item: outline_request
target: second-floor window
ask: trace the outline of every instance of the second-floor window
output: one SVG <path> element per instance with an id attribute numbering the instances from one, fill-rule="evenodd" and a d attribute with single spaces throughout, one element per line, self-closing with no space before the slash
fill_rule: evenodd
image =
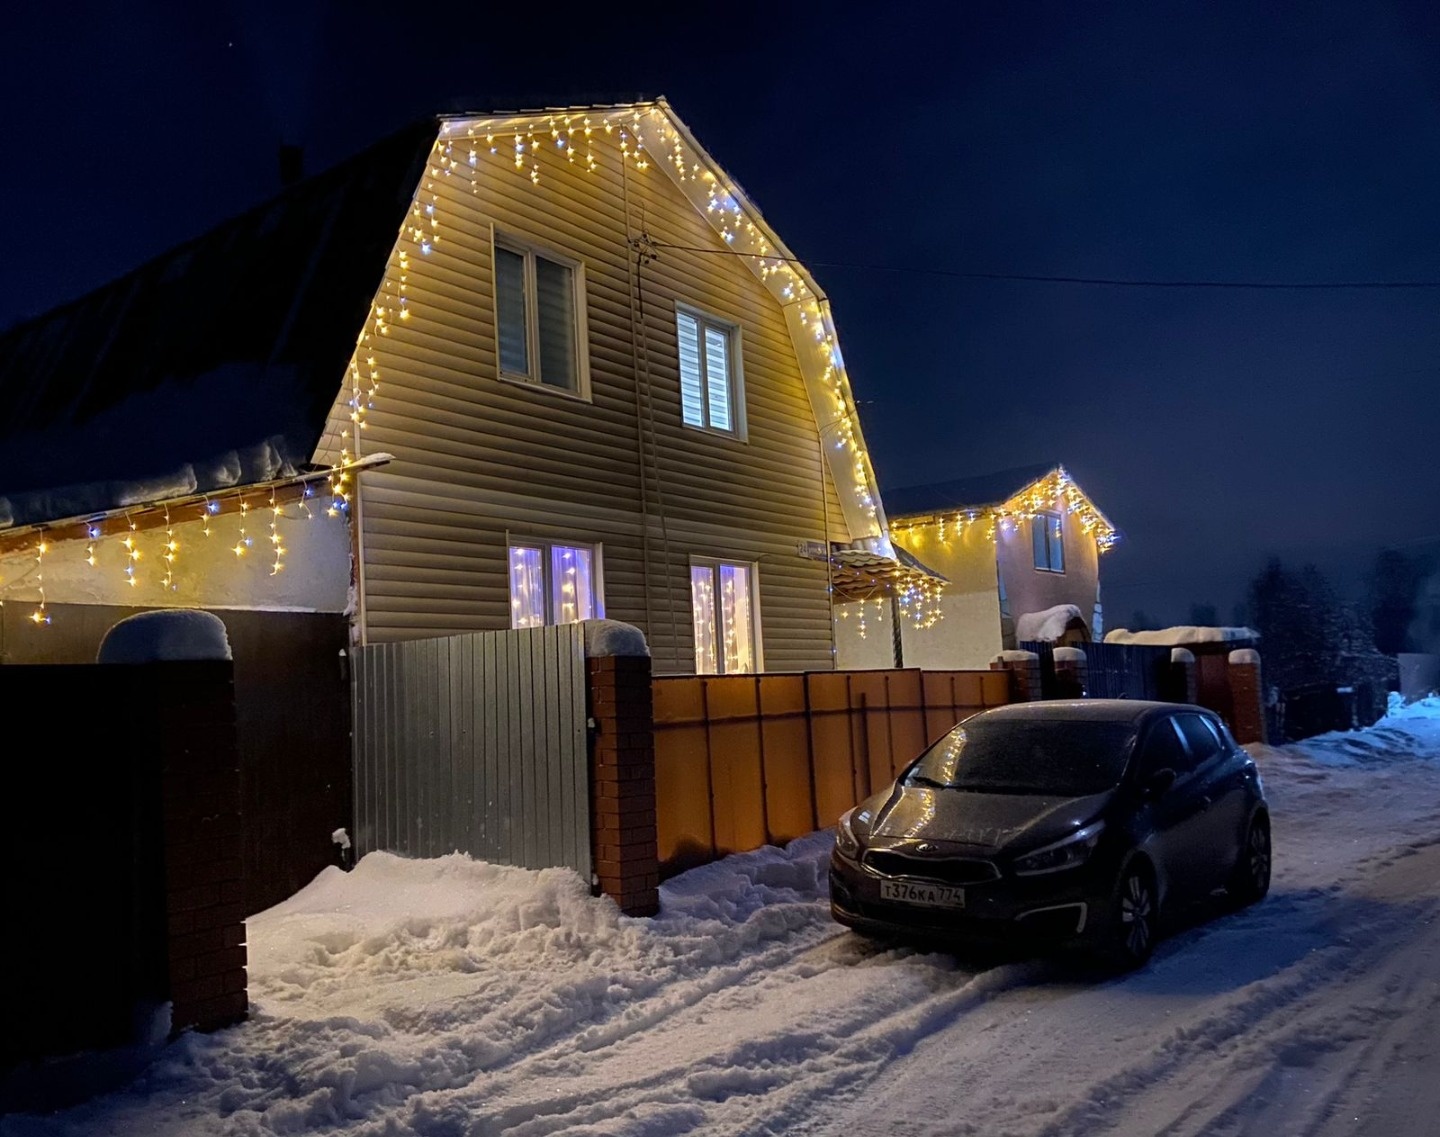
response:
<path id="1" fill-rule="evenodd" d="M 493 242 L 497 344 L 501 377 L 536 384 L 584 396 L 588 395 L 583 345 L 583 274 L 581 266 L 498 235 Z"/>
<path id="2" fill-rule="evenodd" d="M 604 617 L 597 549 L 591 545 L 569 545 L 537 541 L 514 544 L 509 547 L 510 595 L 512 628 L 530 628 Z"/>
<path id="3" fill-rule="evenodd" d="M 743 433 L 743 415 L 738 328 L 695 310 L 681 307 L 676 310 L 682 413 L 684 423 L 689 426 L 738 435 Z"/>
<path id="4" fill-rule="evenodd" d="M 1034 558 L 1035 570 L 1061 573 L 1065 572 L 1062 517 L 1058 514 L 1042 513 L 1033 517 L 1031 523 Z"/>

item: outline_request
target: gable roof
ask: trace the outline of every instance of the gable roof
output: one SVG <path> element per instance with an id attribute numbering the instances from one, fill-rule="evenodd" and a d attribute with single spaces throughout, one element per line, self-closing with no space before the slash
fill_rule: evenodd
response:
<path id="1" fill-rule="evenodd" d="M 883 496 L 889 515 L 893 518 L 935 514 L 961 509 L 999 506 L 1060 467 L 1060 463 L 1052 462 L 1007 469 L 943 482 L 884 490 Z"/>
<path id="2" fill-rule="evenodd" d="M 418 123 L 71 303 L 0 333 L 0 522 L 21 525 L 129 504 L 126 498 L 164 497 L 265 480 L 309 462 L 438 130 L 434 120 Z"/>
<path id="3" fill-rule="evenodd" d="M 895 530 L 903 532 L 935 523 L 943 535 L 948 525 L 954 531 L 982 521 L 993 539 L 997 525 L 1059 509 L 1073 515 L 1083 532 L 1093 537 L 1101 553 L 1116 545 L 1121 535 L 1059 463 L 1048 463 L 1016 468 L 952 481 L 898 489 L 886 493 Z"/>

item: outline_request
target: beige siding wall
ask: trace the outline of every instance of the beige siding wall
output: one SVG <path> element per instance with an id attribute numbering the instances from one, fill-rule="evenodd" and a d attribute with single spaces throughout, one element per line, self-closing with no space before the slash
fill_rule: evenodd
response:
<path id="1" fill-rule="evenodd" d="M 374 642 L 509 626 L 507 544 L 510 536 L 584 541 L 602 546 L 605 614 L 645 629 L 660 672 L 693 670 L 688 564 L 691 555 L 758 562 L 764 664 L 768 670 L 828 668 L 833 662 L 825 565 L 798 557 L 796 542 L 823 537 L 825 512 L 818 434 L 780 307 L 658 169 L 624 171 L 612 146 L 594 174 L 547 152 L 541 157 L 539 185 L 481 146 L 479 162 L 421 188 L 422 201 L 433 191 L 441 241 L 429 256 L 410 255 L 406 294 L 411 315 L 377 343 L 382 384 L 363 436 L 363 453 L 389 451 L 396 461 L 363 476 L 357 515 L 362 530 L 364 635 Z M 590 400 L 498 378 L 491 245 L 494 230 L 583 263 Z M 681 423 L 675 312 L 677 301 L 709 312 L 741 328 L 747 440 L 695 431 Z M 715 250 L 706 254 L 667 249 L 640 270 L 637 298 L 627 234 L 642 228 L 657 242 Z M 846 538 L 831 489 L 828 512 L 834 537 Z"/>

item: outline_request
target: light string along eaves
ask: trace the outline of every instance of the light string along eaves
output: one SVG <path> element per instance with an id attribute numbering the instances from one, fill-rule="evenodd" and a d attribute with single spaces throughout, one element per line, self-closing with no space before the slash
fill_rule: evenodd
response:
<path id="1" fill-rule="evenodd" d="M 1010 533 L 1019 520 L 1033 520 L 1038 516 L 1059 511 L 1073 516 L 1083 532 L 1093 538 L 1100 553 L 1108 552 L 1119 541 L 1119 533 L 1085 495 L 1063 467 L 1059 467 L 999 505 L 941 511 L 928 517 L 898 519 L 892 524 L 895 531 L 902 534 L 924 527 L 935 527 L 937 538 L 944 544 L 978 524 L 984 526 L 987 538 L 993 542 L 1001 532 Z"/>

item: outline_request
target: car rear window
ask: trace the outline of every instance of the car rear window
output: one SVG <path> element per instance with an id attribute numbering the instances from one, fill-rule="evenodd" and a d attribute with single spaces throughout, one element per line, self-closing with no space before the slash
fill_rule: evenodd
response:
<path id="1" fill-rule="evenodd" d="M 1078 720 L 989 721 L 982 718 L 959 725 L 932 747 L 908 773 L 906 783 L 987 792 L 1075 797 L 1107 791 L 1119 783 L 1134 743 L 1135 731 L 1132 724 Z"/>

